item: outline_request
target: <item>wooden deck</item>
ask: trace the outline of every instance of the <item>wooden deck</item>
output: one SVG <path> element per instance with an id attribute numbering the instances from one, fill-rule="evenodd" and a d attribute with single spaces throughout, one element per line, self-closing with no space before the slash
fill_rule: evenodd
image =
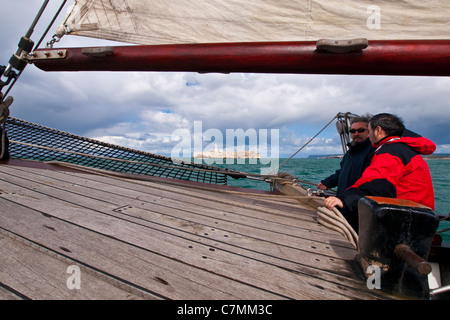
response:
<path id="1" fill-rule="evenodd" d="M 57 170 L 30 166 L 28 162 L 12 161 L 0 165 L 0 299 L 277 299 L 387 299 L 379 290 L 367 289 L 365 282 L 356 277 L 349 262 L 357 252 L 341 235 L 318 224 L 315 220 L 315 211 L 290 198 L 234 188 L 222 189 L 206 188 L 202 184 L 190 183 L 185 184 L 150 177 L 145 181 L 85 172 L 65 168 Z"/>

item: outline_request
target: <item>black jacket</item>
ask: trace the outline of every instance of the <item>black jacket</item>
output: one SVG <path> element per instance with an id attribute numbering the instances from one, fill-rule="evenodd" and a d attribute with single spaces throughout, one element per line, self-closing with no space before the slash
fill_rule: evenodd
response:
<path id="1" fill-rule="evenodd" d="M 370 163 L 370 159 L 375 149 L 371 144 L 369 139 L 365 139 L 367 140 L 353 147 L 349 143 L 349 149 L 344 156 L 340 164 L 340 168 L 334 174 L 323 180 L 321 182 L 329 188 L 337 187 L 337 196 L 339 197 L 344 191 L 355 183 L 361 176 L 364 170 Z"/>
<path id="2" fill-rule="evenodd" d="M 1 148 L 3 147 L 3 143 L 4 145 L 5 151 L 3 156 L 0 160 L 7 160 L 10 158 L 9 147 L 9 141 L 6 132 L 5 133 L 4 137 L 2 128 L 0 128 L 0 158 L 1 156 Z M 4 138 L 4 142 L 3 140 Z"/>

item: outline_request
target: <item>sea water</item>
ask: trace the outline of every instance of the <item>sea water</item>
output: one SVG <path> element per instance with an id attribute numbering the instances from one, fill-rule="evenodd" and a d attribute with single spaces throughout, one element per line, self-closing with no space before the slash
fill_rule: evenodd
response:
<path id="1" fill-rule="evenodd" d="M 279 159 L 279 165 L 283 164 L 279 170 L 279 172 L 285 172 L 290 174 L 300 180 L 305 186 L 314 188 L 321 180 L 334 173 L 339 166 L 341 160 L 337 158 L 314 159 L 310 158 L 294 158 L 282 164 L 287 159 Z M 432 176 L 435 196 L 435 212 L 447 216 L 450 212 L 450 159 L 426 159 Z M 245 160 L 245 164 L 238 164 L 236 159 L 233 164 L 213 164 L 216 166 L 223 167 L 242 172 L 257 174 L 261 173 L 261 168 L 266 168 L 270 166 L 259 163 L 253 165 L 249 160 Z M 228 185 L 249 188 L 254 188 L 262 190 L 270 190 L 270 185 L 266 182 L 247 179 L 238 179 L 228 178 Z M 450 221 L 442 221 L 439 226 L 438 230 L 446 229 L 450 227 Z M 450 242 L 450 230 L 441 234 L 445 242 Z"/>

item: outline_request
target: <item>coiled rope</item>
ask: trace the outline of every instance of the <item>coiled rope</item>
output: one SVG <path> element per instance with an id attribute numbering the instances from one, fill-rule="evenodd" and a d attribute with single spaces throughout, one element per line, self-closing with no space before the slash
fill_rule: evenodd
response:
<path id="1" fill-rule="evenodd" d="M 340 212 L 337 208 L 333 208 L 333 210 L 329 210 L 328 208 L 324 207 L 319 207 L 317 210 L 317 214 L 318 222 L 324 226 L 328 228 L 339 232 L 340 233 L 355 246 L 357 250 L 359 247 L 359 238 L 357 234 Z"/>

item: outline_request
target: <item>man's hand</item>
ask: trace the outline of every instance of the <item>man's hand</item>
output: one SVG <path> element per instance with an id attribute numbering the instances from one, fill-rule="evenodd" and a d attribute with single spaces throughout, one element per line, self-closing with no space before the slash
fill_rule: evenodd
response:
<path id="1" fill-rule="evenodd" d="M 332 210 L 334 207 L 343 208 L 343 204 L 341 200 L 339 198 L 333 196 L 326 198 L 324 201 L 326 207 L 330 210 Z"/>
<path id="2" fill-rule="evenodd" d="M 324 184 L 320 182 L 317 186 L 318 189 L 323 190 L 324 190 L 324 191 L 328 189 Z"/>

